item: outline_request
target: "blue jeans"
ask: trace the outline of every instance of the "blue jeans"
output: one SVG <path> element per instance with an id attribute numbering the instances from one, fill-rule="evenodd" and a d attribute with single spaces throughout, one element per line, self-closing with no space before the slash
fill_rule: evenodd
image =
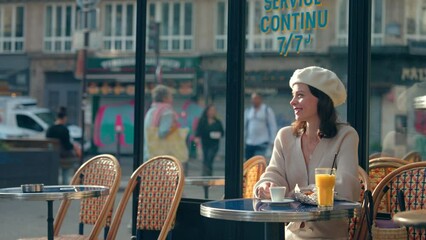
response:
<path id="1" fill-rule="evenodd" d="M 213 163 L 219 148 L 219 147 L 218 143 L 217 145 L 212 145 L 208 146 L 202 145 L 203 147 L 203 163 L 202 176 L 212 176 L 213 172 Z"/>

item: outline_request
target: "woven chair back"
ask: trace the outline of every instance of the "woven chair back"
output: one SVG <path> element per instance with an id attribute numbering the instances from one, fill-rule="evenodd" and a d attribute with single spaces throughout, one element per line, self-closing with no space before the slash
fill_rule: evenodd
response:
<path id="1" fill-rule="evenodd" d="M 124 192 L 111 225 L 110 231 L 107 237 L 108 240 L 116 239 L 116 235 L 121 222 L 122 217 L 129 199 L 135 189 L 138 191 L 138 204 L 136 228 L 138 231 L 143 230 L 155 230 L 160 231 L 158 239 L 165 239 L 174 222 L 178 205 L 182 195 L 184 183 L 184 177 L 182 165 L 179 160 L 171 156 L 164 155 L 152 158 L 143 164 L 137 169 L 133 173 Z"/>
<path id="2" fill-rule="evenodd" d="M 121 175 L 121 170 L 119 162 L 113 155 L 107 154 L 102 154 L 94 157 L 85 162 L 75 173 L 71 181 L 71 185 L 97 185 L 109 187 L 109 195 L 101 197 L 82 199 L 80 205 L 80 224 L 94 225 L 90 235 L 90 239 L 97 237 L 103 226 L 109 226 L 111 222 L 112 211 L 116 194 L 120 185 Z M 59 231 L 70 203 L 69 200 L 64 200 L 59 208 L 54 227 L 55 232 L 55 236 L 59 235 Z M 80 227 L 80 234 L 82 234 L 82 228 Z"/>
<path id="3" fill-rule="evenodd" d="M 253 188 L 254 186 L 260 178 L 261 175 L 265 172 L 266 166 L 266 161 L 264 157 L 259 155 L 255 156 L 254 156 L 245 162 L 243 168 L 243 198 L 252 198 L 253 196 Z"/>
<path id="4" fill-rule="evenodd" d="M 369 176 L 372 192 L 380 182 L 381 182 L 383 178 L 396 169 L 409 163 L 404 160 L 398 158 L 388 157 L 381 157 L 379 158 L 371 159 L 369 162 Z M 389 198 L 383 198 L 379 209 L 383 212 L 389 212 Z"/>
<path id="5" fill-rule="evenodd" d="M 377 186 L 373 193 L 374 211 L 373 220 L 380 211 L 380 200 L 386 197 L 390 198 L 388 204 L 391 216 L 400 211 L 401 211 L 398 200 L 397 193 L 401 189 L 404 195 L 405 207 L 406 210 L 425 209 L 426 205 L 425 191 L 426 187 L 426 162 L 419 162 L 417 163 L 410 163 L 399 168 L 388 174 Z M 425 229 L 417 229 L 410 227 L 408 229 L 409 239 L 426 239 L 426 234 Z"/>

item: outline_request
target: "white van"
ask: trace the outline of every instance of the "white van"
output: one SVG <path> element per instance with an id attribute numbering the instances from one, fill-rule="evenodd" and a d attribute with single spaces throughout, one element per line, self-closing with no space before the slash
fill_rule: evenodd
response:
<path id="1" fill-rule="evenodd" d="M 20 97 L 0 97 L 0 135 L 6 136 L 6 138 L 14 134 L 17 135 L 27 136 L 30 138 L 34 138 L 41 139 L 45 138 L 45 134 L 49 126 L 53 125 L 55 120 L 55 114 L 48 110 L 50 109 L 38 107 L 35 99 L 28 97 Z M 80 142 L 82 134 L 82 131 L 80 127 L 73 125 L 67 126 L 70 131 L 70 136 L 73 141 Z"/>

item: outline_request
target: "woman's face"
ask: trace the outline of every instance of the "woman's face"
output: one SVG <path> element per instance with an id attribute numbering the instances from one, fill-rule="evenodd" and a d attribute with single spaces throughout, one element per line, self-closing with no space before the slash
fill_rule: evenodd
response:
<path id="1" fill-rule="evenodd" d="M 295 116 L 295 120 L 301 121 L 305 121 L 309 122 L 314 120 L 318 120 L 317 108 L 318 100 L 310 91 L 308 85 L 301 83 L 297 83 L 293 85 L 292 92 L 293 97 L 289 104 L 293 107 Z"/>
<path id="2" fill-rule="evenodd" d="M 211 106 L 208 110 L 207 112 L 207 116 L 208 118 L 212 118 L 216 116 L 216 111 L 215 107 Z"/>

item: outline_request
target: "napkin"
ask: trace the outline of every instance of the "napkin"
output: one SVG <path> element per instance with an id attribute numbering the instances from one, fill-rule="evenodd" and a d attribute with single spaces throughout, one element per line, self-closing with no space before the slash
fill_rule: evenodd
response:
<path id="1" fill-rule="evenodd" d="M 310 185 L 306 187 L 302 188 L 299 187 L 298 184 L 296 184 L 294 190 L 294 196 L 297 201 L 307 204 L 313 205 L 317 205 L 317 196 L 316 189 L 314 185 Z"/>

